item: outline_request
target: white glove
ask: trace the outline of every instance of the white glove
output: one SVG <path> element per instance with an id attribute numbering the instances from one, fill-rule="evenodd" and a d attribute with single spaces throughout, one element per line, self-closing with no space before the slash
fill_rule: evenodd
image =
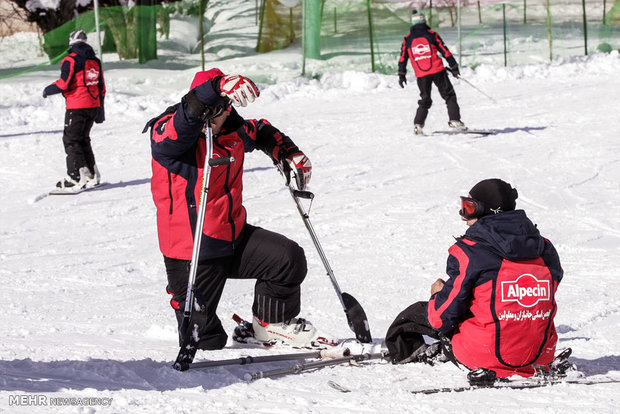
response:
<path id="1" fill-rule="evenodd" d="M 306 189 L 311 177 L 312 165 L 309 159 L 302 152 L 298 152 L 287 157 L 281 161 L 282 169 L 287 185 L 290 185 L 291 171 L 296 183 L 297 189 L 302 191 Z"/>
<path id="2" fill-rule="evenodd" d="M 248 102 L 253 102 L 260 94 L 258 89 L 254 83 L 251 80 L 240 75 L 228 75 L 221 78 L 219 86 L 221 96 L 229 98 L 235 106 L 245 107 Z"/>

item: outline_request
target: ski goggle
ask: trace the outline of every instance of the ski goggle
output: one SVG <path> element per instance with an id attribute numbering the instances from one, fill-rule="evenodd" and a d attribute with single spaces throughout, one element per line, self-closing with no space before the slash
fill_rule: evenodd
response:
<path id="1" fill-rule="evenodd" d="M 483 203 L 479 201 L 472 198 L 460 196 L 461 202 L 461 210 L 459 210 L 459 214 L 466 219 L 472 219 L 481 217 L 485 211 L 485 207 Z"/>

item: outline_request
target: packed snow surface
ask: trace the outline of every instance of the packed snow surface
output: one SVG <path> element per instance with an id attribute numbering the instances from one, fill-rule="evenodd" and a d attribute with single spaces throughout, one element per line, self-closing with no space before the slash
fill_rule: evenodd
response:
<path id="1" fill-rule="evenodd" d="M 195 60 L 176 67 L 154 63 L 139 67 L 112 61 L 106 65 L 106 123 L 92 127 L 93 147 L 106 187 L 74 196 L 45 195 L 65 173 L 62 131 L 65 105 L 60 95 L 42 99 L 41 90 L 58 77 L 59 67 L 50 67 L 0 81 L 0 188 L 0 278 L 4 302 L 0 348 L 0 412 L 221 413 L 442 412 L 615 413 L 620 405 L 618 384 L 565 385 L 529 390 L 480 390 L 456 394 L 414 395 L 408 391 L 424 388 L 466 385 L 465 373 L 452 365 L 393 365 L 380 360 L 247 383 L 244 373 L 282 367 L 290 363 L 223 367 L 178 373 L 170 367 L 178 351 L 175 319 L 165 290 L 166 278 L 156 233 L 155 211 L 150 192 L 151 161 L 148 135 L 140 133 L 145 122 L 184 96 L 199 65 Z M 428 299 L 431 283 L 444 276 L 448 248 L 467 228 L 458 216 L 459 198 L 481 179 L 497 177 L 509 182 L 520 191 L 517 202 L 558 250 L 566 276 L 557 291 L 559 348 L 573 348 L 572 360 L 586 377 L 620 379 L 620 156 L 618 96 L 620 89 L 620 57 L 617 52 L 516 67 L 483 66 L 461 69 L 465 81 L 453 80 L 465 123 L 472 128 L 496 130 L 488 137 L 432 135 L 432 131 L 447 129 L 446 107 L 435 90 L 425 136 L 413 136 L 412 121 L 418 97 L 414 77 L 404 90 L 398 87 L 396 76 L 364 73 L 366 69 L 335 60 L 335 69 L 313 79 L 299 77 L 301 63 L 296 53 L 282 51 L 221 60 L 207 65 L 257 78 L 261 92 L 260 99 L 239 111 L 245 118 L 265 118 L 291 137 L 313 162 L 311 189 L 315 195 L 309 215 L 342 290 L 356 297 L 367 313 L 375 344 L 379 345 L 395 316 L 412 302 Z M 344 313 L 290 195 L 268 157 L 258 151 L 246 157 L 244 191 L 248 222 L 286 235 L 304 246 L 310 269 L 302 288 L 302 314 L 321 330 L 342 338 L 352 338 Z M 226 330 L 233 333 L 232 313 L 250 318 L 254 282 L 230 280 L 217 310 Z M 196 360 L 214 360 L 292 351 L 244 347 L 230 341 L 222 351 L 198 352 Z M 109 405 L 51 407 L 50 398 L 112 398 Z M 19 404 L 15 396 L 44 396 L 48 404 Z M 2 43 L 3 58 L 16 60 L 8 38 Z M 331 380 L 352 391 L 345 393 L 328 386 Z"/>

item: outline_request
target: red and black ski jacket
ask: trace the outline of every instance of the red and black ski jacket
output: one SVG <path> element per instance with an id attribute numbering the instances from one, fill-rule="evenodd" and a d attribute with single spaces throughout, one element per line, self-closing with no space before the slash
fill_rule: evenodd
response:
<path id="1" fill-rule="evenodd" d="M 439 51 L 447 61 L 449 67 L 454 67 L 458 64 L 455 59 L 439 35 L 435 32 L 431 30 L 429 26 L 424 23 L 419 23 L 411 27 L 410 32 L 403 40 L 398 66 L 398 71 L 399 75 L 404 75 L 408 72 L 406 67 L 408 59 L 410 61 L 416 76 L 418 78 L 438 73 L 445 70 L 444 64 L 438 54 Z"/>
<path id="2" fill-rule="evenodd" d="M 515 375 L 530 376 L 534 374 L 533 364 L 545 365 L 553 361 L 557 339 L 554 321 L 556 311 L 555 292 L 563 276 L 563 272 L 558 255 L 551 242 L 542 237 L 535 226 L 526 216 L 523 209 L 482 217 L 450 248 L 447 263 L 447 272 L 449 279 L 442 290 L 432 297 L 428 305 L 428 320 L 431 326 L 447 336 L 451 336 L 454 354 L 458 360 L 470 369 L 485 368 L 495 370 L 500 377 Z"/>
<path id="3" fill-rule="evenodd" d="M 198 213 L 206 150 L 205 135 L 201 132 L 204 122 L 191 117 L 182 103 L 170 108 L 163 114 L 148 123 L 147 127 L 152 126 L 151 133 L 152 165 L 153 174 L 151 182 L 152 196 L 157 209 L 157 223 L 160 249 L 164 256 L 177 259 L 191 260 L 194 234 Z M 206 210 L 202 236 L 200 258 L 204 260 L 231 255 L 246 223 L 246 211 L 242 203 L 244 153 L 260 149 L 276 162 L 300 151 L 290 138 L 271 125 L 267 120 L 244 120 L 233 107 L 219 134 L 213 136 L 213 157 L 231 156 L 235 159 L 231 164 L 212 167 L 209 181 Z"/>
<path id="4" fill-rule="evenodd" d="M 66 109 L 79 109 L 101 107 L 101 98 L 105 97 L 106 89 L 100 60 L 96 56 L 94 51 L 91 46 L 86 43 L 81 42 L 72 46 L 69 50 L 69 55 L 62 60 L 61 67 L 61 74 L 59 79 L 44 89 L 47 95 L 62 93 L 66 100 Z"/>

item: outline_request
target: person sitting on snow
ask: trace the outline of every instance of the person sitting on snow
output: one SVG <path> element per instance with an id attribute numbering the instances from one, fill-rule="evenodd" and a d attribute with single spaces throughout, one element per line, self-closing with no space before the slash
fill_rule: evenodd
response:
<path id="1" fill-rule="evenodd" d="M 413 304 L 398 315 L 386 333 L 386 344 L 393 363 L 426 362 L 442 350 L 445 357 L 470 369 L 485 368 L 495 371 L 498 377 L 508 377 L 516 374 L 527 377 L 534 374 L 533 365 L 547 365 L 553 360 L 557 340 L 554 319 L 557 310 L 555 298 L 556 289 L 564 276 L 558 254 L 550 241 L 541 236 L 536 226 L 528 218 L 523 210 L 515 210 L 518 191 L 500 179 L 488 179 L 475 184 L 467 197 L 461 197 L 462 207 L 459 214 L 469 227 L 449 250 L 446 273 L 449 277 L 447 281 L 439 279 L 432 284 L 430 300 Z M 426 345 L 423 335 L 442 340 L 430 346 Z"/>
<path id="2" fill-rule="evenodd" d="M 163 255 L 168 280 L 167 291 L 172 297 L 170 303 L 175 312 L 181 333 L 193 246 L 193 235 L 198 214 L 205 163 L 207 125 L 211 127 L 213 158 L 232 157 L 229 164 L 212 166 L 209 178 L 205 217 L 194 290 L 199 309 L 192 312 L 191 319 L 192 326 L 197 326 L 197 349 L 216 350 L 224 347 L 228 337 L 216 312 L 227 278 L 256 279 L 252 309 L 254 334 L 257 341 L 267 342 L 278 341 L 300 346 L 310 345 L 317 337 L 316 329 L 309 321 L 297 317 L 301 306 L 300 287 L 308 271 L 304 250 L 296 243 L 281 235 L 247 223 L 242 198 L 245 153 L 258 149 L 280 164 L 288 179 L 293 175 L 298 189 L 304 190 L 311 177 L 311 162 L 290 138 L 264 119 L 243 119 L 231 105 L 244 106 L 259 96 L 259 90 L 250 79 L 237 75 L 225 75 L 218 68 L 196 73 L 189 91 L 180 103 L 168 108 L 165 112 L 148 122 L 143 132 L 151 128 L 152 169 L 151 191 L 157 211 L 157 223 L 160 249 Z"/>

